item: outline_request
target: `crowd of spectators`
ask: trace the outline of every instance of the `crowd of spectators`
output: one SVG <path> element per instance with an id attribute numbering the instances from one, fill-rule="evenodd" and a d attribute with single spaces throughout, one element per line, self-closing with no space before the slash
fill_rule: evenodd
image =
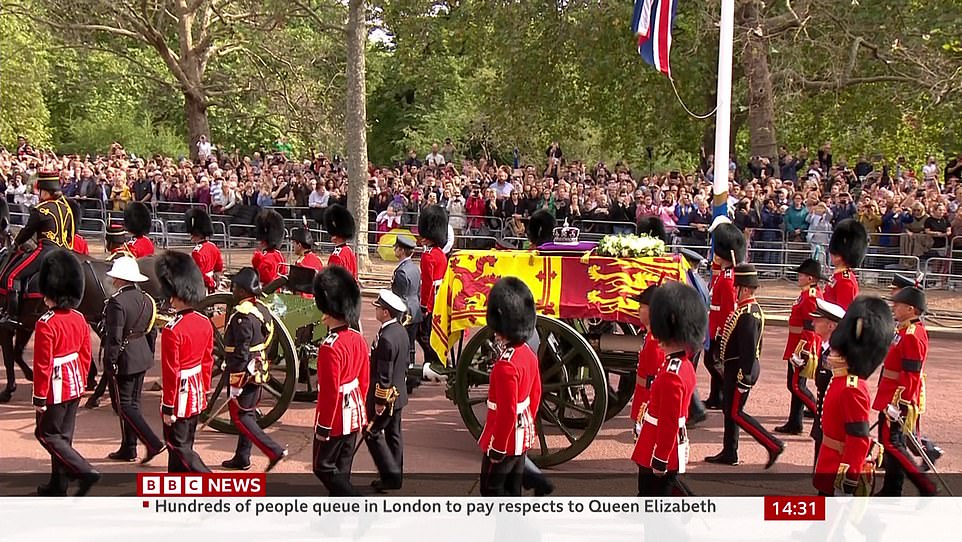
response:
<path id="1" fill-rule="evenodd" d="M 484 158 L 468 161 L 449 138 L 423 154 L 411 149 L 404 160 L 388 166 L 368 166 L 371 219 L 380 232 L 414 223 L 421 206 L 437 203 L 448 209 L 454 231 L 478 239 L 498 239 L 509 245 L 525 236 L 526 218 L 539 209 L 547 209 L 560 222 L 569 221 L 594 234 L 633 232 L 644 216 L 659 216 L 677 244 L 705 245 L 711 220 L 713 157 L 703 151 L 698 170 L 644 174 L 623 161 L 590 163 L 568 157 L 554 141 L 535 162 L 503 164 Z M 890 164 L 877 157 L 860 156 L 853 167 L 844 159 L 834 160 L 830 143 L 824 143 L 813 157 L 804 146 L 794 153 L 781 146 L 776 163 L 765 157 L 752 157 L 743 165 L 733 158 L 729 162 L 730 202 L 734 223 L 746 233 L 759 261 L 774 257 L 786 242 L 807 244 L 821 258 L 833 228 L 841 219 L 856 218 L 870 231 L 872 245 L 922 258 L 943 253 L 953 235 L 962 235 L 962 152 L 940 164 L 933 155 L 917 170 L 900 157 Z M 24 208 L 37 202 L 28 181 L 39 168 L 59 168 L 66 195 L 101 200 L 105 209 L 122 210 L 132 200 L 153 204 L 159 210 L 185 203 L 207 204 L 213 214 L 252 216 L 259 207 L 289 208 L 288 215 L 316 218 L 332 203 L 347 203 L 347 173 L 340 158 L 319 153 L 296 160 L 287 141 L 280 137 L 270 150 L 250 153 L 225 152 L 203 138 L 198 144 L 198 160 L 134 156 L 116 142 L 104 156 L 60 156 L 33 148 L 22 138 L 15 151 L 0 150 L 0 186 L 12 206 Z"/>

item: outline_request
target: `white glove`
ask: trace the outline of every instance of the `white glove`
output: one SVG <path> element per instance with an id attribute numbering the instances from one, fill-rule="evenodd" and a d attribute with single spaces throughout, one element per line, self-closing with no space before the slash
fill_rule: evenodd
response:
<path id="1" fill-rule="evenodd" d="M 790 357 L 790 361 L 795 367 L 800 368 L 806 365 L 807 361 L 800 353 L 795 353 Z"/>
<path id="2" fill-rule="evenodd" d="M 239 397 L 241 394 L 243 390 L 243 388 L 231 386 L 229 390 L 229 397 L 232 399 Z"/>
<path id="3" fill-rule="evenodd" d="M 899 422 L 901 419 L 901 413 L 899 408 L 892 404 L 886 406 L 885 414 L 888 419 L 893 422 Z"/>
<path id="4" fill-rule="evenodd" d="M 641 423 L 637 422 L 636 421 L 633 425 L 633 438 L 636 442 L 639 437 L 641 432 L 642 427 Z"/>

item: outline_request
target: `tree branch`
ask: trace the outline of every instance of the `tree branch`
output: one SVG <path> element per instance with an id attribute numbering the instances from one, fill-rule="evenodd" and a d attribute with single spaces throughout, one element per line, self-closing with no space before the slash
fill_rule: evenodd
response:
<path id="1" fill-rule="evenodd" d="M 313 21 L 317 28 L 317 30 L 324 30 L 342 33 L 346 33 L 346 26 L 334 25 L 326 21 L 303 0 L 292 0 L 292 3 L 299 8 L 303 12 Z"/>

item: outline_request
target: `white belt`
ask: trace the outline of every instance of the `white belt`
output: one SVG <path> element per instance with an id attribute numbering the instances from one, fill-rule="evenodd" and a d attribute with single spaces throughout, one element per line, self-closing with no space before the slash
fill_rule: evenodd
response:
<path id="1" fill-rule="evenodd" d="M 352 392 L 359 387 L 359 382 L 357 378 L 347 383 L 340 386 L 339 390 L 341 394 L 346 395 Z"/>
<path id="2" fill-rule="evenodd" d="M 202 365 L 198 365 L 188 369 L 181 370 L 179 374 L 180 379 L 183 380 L 199 374 L 200 374 L 202 369 Z"/>
<path id="3" fill-rule="evenodd" d="M 516 405 L 516 410 L 518 413 L 522 412 L 527 409 L 530 405 L 530 397 L 524 400 Z M 487 401 L 486 403 L 489 410 L 493 411 L 497 410 L 497 404 L 491 401 Z"/>
<path id="4" fill-rule="evenodd" d="M 76 352 L 60 357 L 53 357 L 53 366 L 58 367 L 71 362 L 79 358 L 79 353 Z"/>
<path id="5" fill-rule="evenodd" d="M 721 307 L 718 305 L 710 305 L 710 311 L 717 311 L 721 310 Z"/>
<path id="6" fill-rule="evenodd" d="M 653 417 L 646 411 L 643 417 L 644 421 L 654 426 L 658 426 L 658 419 Z M 686 418 L 681 416 L 678 420 L 678 427 L 684 427 L 686 422 Z"/>
<path id="7" fill-rule="evenodd" d="M 214 272 L 213 270 L 204 274 L 205 276 L 213 278 L 212 277 L 214 276 Z"/>

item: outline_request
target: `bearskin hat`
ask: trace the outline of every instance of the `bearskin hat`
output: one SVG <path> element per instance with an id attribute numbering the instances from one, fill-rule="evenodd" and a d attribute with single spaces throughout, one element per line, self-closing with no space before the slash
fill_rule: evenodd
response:
<path id="1" fill-rule="evenodd" d="M 296 228 L 291 231 L 291 239 L 295 242 L 306 248 L 313 248 L 313 238 L 308 228 Z"/>
<path id="2" fill-rule="evenodd" d="M 47 298 L 53 300 L 56 308 L 75 308 L 79 306 L 84 294 L 84 275 L 79 259 L 70 251 L 59 249 L 50 253 L 42 260 L 39 273 L 38 284 L 40 292 Z"/>
<path id="3" fill-rule="evenodd" d="M 207 292 L 203 277 L 197 265 L 189 254 L 171 251 L 166 251 L 155 263 L 155 273 L 160 284 L 162 293 L 166 297 L 175 297 L 193 305 L 203 300 Z"/>
<path id="4" fill-rule="evenodd" d="M 184 215 L 185 227 L 188 234 L 206 238 L 210 237 L 214 234 L 211 218 L 205 210 L 200 208 L 191 208 L 186 211 Z"/>
<path id="5" fill-rule="evenodd" d="M 140 202 L 129 202 L 124 212 L 124 228 L 134 236 L 143 236 L 149 234 L 151 227 L 151 213 L 148 207 L 144 204 Z"/>
<path id="6" fill-rule="evenodd" d="M 533 296 L 527 285 L 517 277 L 503 277 L 492 287 L 489 297 L 486 316 L 488 326 L 496 333 L 504 337 L 509 345 L 518 345 L 526 342 L 534 332 L 537 316 Z"/>
<path id="7" fill-rule="evenodd" d="M 635 299 L 641 305 L 649 305 L 650 307 L 652 297 L 657 289 L 662 284 L 652 284 L 647 287 L 638 294 Z"/>
<path id="8" fill-rule="evenodd" d="M 355 234 L 355 219 L 348 209 L 338 203 L 330 206 L 324 214 L 323 221 L 324 228 L 329 235 L 339 237 L 348 240 L 352 239 Z"/>
<path id="9" fill-rule="evenodd" d="M 829 243 L 829 253 L 840 257 L 849 267 L 854 268 L 860 266 L 868 248 L 868 235 L 864 226 L 855 219 L 845 219 L 836 225 Z"/>
<path id="10" fill-rule="evenodd" d="M 258 273 L 254 268 L 248 266 L 240 269 L 232 278 L 231 283 L 233 288 L 239 289 L 259 297 L 262 291 Z"/>
<path id="11" fill-rule="evenodd" d="M 737 264 L 745 259 L 746 247 L 746 241 L 743 233 L 737 227 L 730 223 L 721 223 L 715 229 L 712 235 L 714 246 L 714 254 L 719 257 L 734 264 Z M 730 261 L 734 254 L 735 261 Z"/>
<path id="12" fill-rule="evenodd" d="M 703 300 L 696 290 L 680 282 L 668 282 L 656 288 L 651 298 L 650 309 L 650 331 L 657 340 L 664 343 L 677 343 L 686 345 L 693 349 L 700 349 L 705 338 L 708 324 L 708 319 Z"/>
<path id="13" fill-rule="evenodd" d="M 283 218 L 277 211 L 266 209 L 259 212 L 255 218 L 255 238 L 259 241 L 263 241 L 270 248 L 275 248 L 279 247 L 284 238 L 284 227 Z"/>
<path id="14" fill-rule="evenodd" d="M 313 290 L 316 305 L 321 312 L 350 323 L 355 322 L 359 319 L 360 313 L 361 294 L 359 286 L 350 272 L 343 267 L 335 265 L 326 267 L 314 277 Z"/>
<path id="15" fill-rule="evenodd" d="M 548 211 L 541 209 L 532 214 L 529 221 L 527 233 L 527 237 L 532 246 L 536 247 L 553 241 L 554 230 L 556 226 L 556 220 Z"/>
<path id="16" fill-rule="evenodd" d="M 646 217 L 642 217 L 638 225 L 638 234 L 642 235 L 646 235 L 654 239 L 661 239 L 666 245 L 670 243 L 666 230 L 664 222 L 659 217 L 653 216 L 648 216 Z"/>
<path id="17" fill-rule="evenodd" d="M 830 347 L 846 359 L 850 374 L 863 378 L 868 378 L 884 360 L 890 346 L 894 330 L 894 322 L 890 308 L 882 299 L 872 296 L 859 296 L 852 303 L 830 337 Z"/>
<path id="18" fill-rule="evenodd" d="M 421 238 L 429 240 L 436 246 L 440 248 L 444 247 L 447 243 L 448 231 L 448 215 L 446 211 L 438 205 L 429 205 L 421 210 L 418 222 L 418 233 Z"/>

